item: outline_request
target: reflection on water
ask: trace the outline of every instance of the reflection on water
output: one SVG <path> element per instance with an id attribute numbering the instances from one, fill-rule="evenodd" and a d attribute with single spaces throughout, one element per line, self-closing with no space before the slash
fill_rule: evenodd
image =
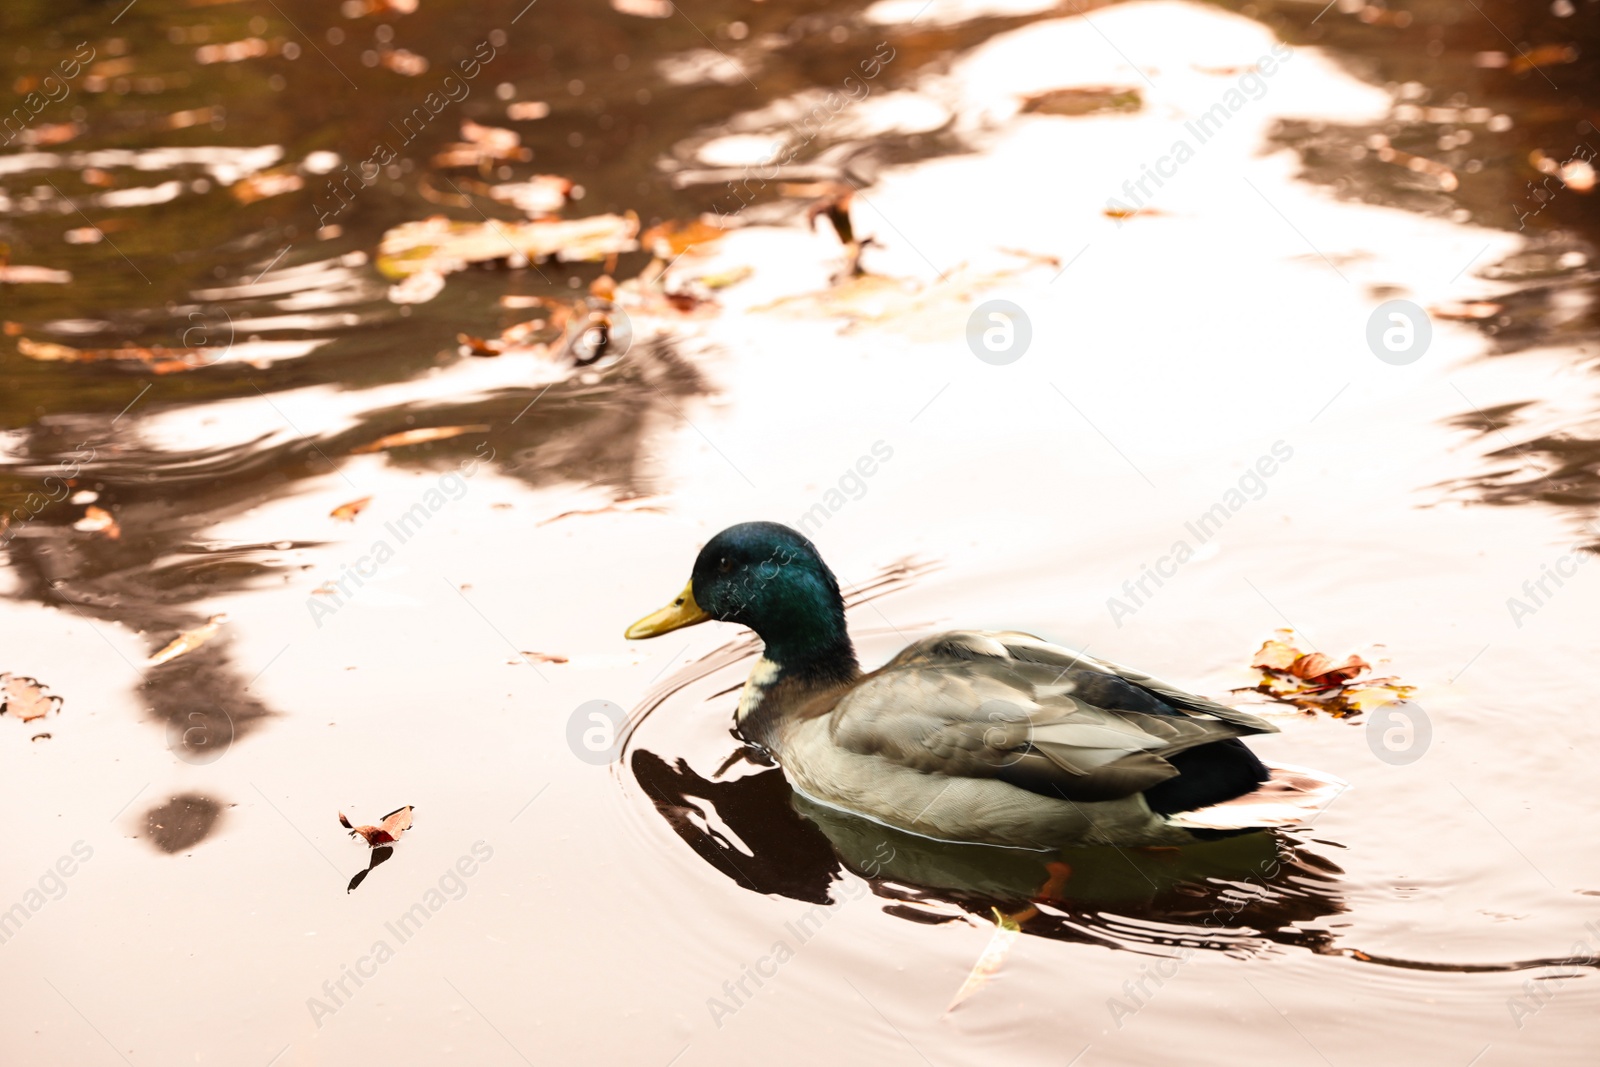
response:
<path id="1" fill-rule="evenodd" d="M 1135 173 L 1144 148 L 1119 123 L 1134 123 L 1150 108 L 1073 114 L 1084 97 L 1128 100 L 1141 77 L 1097 30 L 1072 37 L 1094 51 L 1040 65 L 1057 98 L 963 97 L 961 63 L 1000 39 L 1073 22 L 1080 9 L 1128 42 L 1161 44 L 1175 19 L 1226 27 L 1220 38 L 1263 26 L 1294 44 L 1322 48 L 1355 78 L 1388 94 L 1387 115 L 1284 120 L 1255 148 L 1290 153 L 1296 179 L 1337 199 L 1398 209 L 1482 240 L 1514 233 L 1521 246 L 1453 265 L 1439 279 L 1394 259 L 1364 297 L 1450 284 L 1481 297 L 1431 311 L 1450 328 L 1476 331 L 1485 341 L 1476 369 L 1500 371 L 1501 392 L 1483 401 L 1459 389 L 1432 415 L 1465 440 L 1464 454 L 1405 483 L 1405 509 L 1443 499 L 1560 510 L 1575 526 L 1600 508 L 1600 419 L 1590 351 L 1597 338 L 1597 220 L 1587 146 L 1600 144 L 1589 100 L 1600 82 L 1600 32 L 1586 2 L 1524 4 L 1515 0 L 1426 0 L 1403 9 L 1348 1 L 1325 6 L 1276 0 L 1218 4 L 1255 21 L 1230 19 L 1210 6 L 898 0 L 868 7 L 831 0 L 709 1 L 645 18 L 596 2 L 545 0 L 530 9 L 444 1 L 0 4 L 0 92 L 6 109 L 39 92 L 13 129 L 0 110 L 0 549 L 6 593 L 39 629 L 7 644 L 67 646 L 56 631 L 90 623 L 69 651 L 86 662 L 103 653 L 132 699 L 72 699 L 7 776 L 65 807 L 56 788 L 107 800 L 105 815 L 153 781 L 114 830 L 142 839 L 94 868 L 118 883 L 115 894 L 74 882 L 72 901 L 47 920 L 136 927 L 127 936 L 169 937 L 179 925 L 199 933 L 208 913 L 126 923 L 123 877 L 159 904 L 194 877 L 270 920 L 205 931 L 230 959 L 282 955 L 252 979 L 287 1016 L 340 963 L 356 907 L 413 904 L 412 870 L 402 870 L 453 817 L 477 834 L 506 781 L 539 796 L 528 776 L 560 742 L 541 732 L 573 689 L 604 684 L 636 690 L 655 665 L 621 653 L 613 575 L 640 573 L 665 531 L 686 544 L 727 492 L 696 485 L 607 527 L 618 505 L 682 489 L 689 450 L 722 448 L 715 412 L 766 395 L 787 435 L 772 450 L 814 462 L 854 428 L 833 421 L 860 390 L 894 426 L 895 470 L 825 531 L 879 562 L 916 549 L 941 558 L 961 610 L 982 611 L 952 624 L 1024 626 L 1044 613 L 1017 561 L 975 563 L 996 542 L 1049 516 L 1054 547 L 1027 567 L 1077 576 L 1048 616 L 1086 642 L 1097 623 L 1077 607 L 1115 586 L 1113 544 L 1143 544 L 1153 514 L 1142 483 L 1100 481 L 1094 451 L 1126 447 L 1133 459 L 1107 453 L 1112 470 L 1148 456 L 1216 448 L 1165 436 L 1141 408 L 1168 375 L 1204 368 L 1187 402 L 1224 410 L 1239 381 L 1235 324 L 1282 305 L 1312 321 L 1317 309 L 1246 259 L 1276 256 L 1254 221 L 1175 213 L 1131 222 L 1119 242 L 1156 241 L 1120 263 L 1110 331 L 1078 239 L 1057 248 L 997 250 L 1065 280 L 1044 293 L 1089 331 L 1067 345 L 1056 390 L 1140 394 L 1125 420 L 1073 392 L 1075 409 L 1032 415 L 1023 398 L 928 433 L 969 440 L 968 454 L 929 474 L 915 438 L 963 394 L 931 345 L 910 355 L 896 335 L 814 333 L 824 300 L 791 318 L 730 313 L 734 329 L 702 332 L 739 286 L 774 283 L 766 300 L 823 287 L 852 251 L 784 241 L 805 231 L 819 189 L 855 188 L 862 268 L 883 274 L 950 270 L 950 306 L 914 310 L 930 335 L 943 312 L 964 320 L 970 277 L 1014 200 L 1012 181 L 1072 178 L 1112 154 L 1118 175 Z M 1331 449 L 1321 474 L 1341 494 L 1317 512 L 1284 503 L 1283 524 L 1267 535 L 1235 527 L 1218 558 L 1226 577 L 1340 641 L 1381 640 L 1411 650 L 1441 744 L 1415 774 L 1359 762 L 1365 796 L 1399 797 L 1417 809 L 1395 819 L 1400 800 L 1361 809 L 1371 819 L 1308 835 L 1256 834 L 1175 850 L 1073 849 L 1049 856 L 921 840 L 800 798 L 722 728 L 757 644 L 745 637 L 707 654 L 646 695 L 634 720 L 638 734 L 608 787 L 630 814 L 642 812 L 674 852 L 705 861 L 662 878 L 661 855 L 605 835 L 613 812 L 564 779 L 518 821 L 482 830 L 506 858 L 500 887 L 470 891 L 492 921 L 412 955 L 363 997 L 469 1046 L 443 996 L 474 995 L 463 975 L 481 971 L 517 997 L 511 1012 L 584 1020 L 548 1058 L 593 1057 L 621 1002 L 630 1014 L 628 1048 L 598 1058 L 667 1063 L 699 1005 L 672 999 L 687 966 L 716 967 L 721 945 L 702 931 L 760 927 L 769 904 L 839 904 L 850 885 L 870 885 L 880 937 L 919 972 L 883 1015 L 900 1020 L 936 991 L 944 1004 L 948 940 L 1038 902 L 1022 926 L 1077 997 L 1102 997 L 1124 979 L 1094 969 L 1124 953 L 1170 955 L 1194 949 L 1221 984 L 1241 962 L 1313 979 L 1316 1000 L 1371 1011 L 1359 1029 L 1436 1052 L 1438 1035 L 1399 1032 L 1420 1002 L 1448 1018 L 1505 1025 L 1503 999 L 1515 985 L 1363 985 L 1402 972 L 1593 971 L 1593 958 L 1556 952 L 1582 924 L 1570 920 L 1591 867 L 1560 852 L 1566 822 L 1587 812 L 1580 778 L 1561 762 L 1587 743 L 1582 680 L 1554 680 L 1556 663 L 1580 662 L 1582 636 L 1553 643 L 1510 699 L 1444 637 L 1465 601 L 1445 600 L 1413 634 L 1383 584 L 1429 570 L 1433 557 L 1381 556 L 1368 586 L 1346 571 L 1366 487 L 1347 471 L 1393 463 L 1362 451 L 1357 429 Z M 461 641 L 455 616 L 385 613 L 358 621 L 377 636 L 370 647 L 346 636 L 359 627 L 317 633 L 283 657 L 287 615 L 305 624 L 301 602 L 358 559 L 391 496 L 353 528 L 327 512 L 414 473 L 431 482 L 479 457 L 506 526 L 488 502 L 442 550 L 454 598 L 471 574 L 486 607 Z M 516 202 L 570 182 L 554 210 L 567 219 L 634 212 L 645 230 L 704 214 L 746 229 L 769 258 L 683 273 L 696 257 L 655 246 L 593 262 L 524 262 L 510 254 L 403 292 L 376 253 L 385 232 L 441 215 L 459 223 L 524 221 Z M 704 320 L 674 307 L 635 319 L 627 358 L 591 366 L 575 338 L 551 351 L 474 355 L 461 338 L 499 338 L 544 304 L 651 277 Z M 449 802 L 405 858 L 384 846 L 356 873 L 316 853 L 322 791 L 402 771 Z M 835 992 L 834 970 L 768 1029 L 798 1024 L 813 1059 L 876 1036 L 844 1021 L 814 1028 L 814 1003 Z M 947 225 L 901 231 L 878 207 L 879 192 L 920 172 Z M 1134 327 L 1164 317 L 1180 344 L 1130 376 L 1098 379 Z M 1215 1027 L 1215 1005 L 1202 997 L 1183 1034 L 1237 1058 L 1267 1058 L 1255 1027 Z M 1519 1037 L 1538 1055 L 1593 1006 L 1587 983 L 1566 992 Z M 635 918 L 700 931 L 694 944 L 633 945 L 628 973 L 576 973 L 621 951 Z M 203 648 L 154 667 L 142 658 L 223 609 L 250 606 Z M 1200 79 L 1206 99 L 1246 68 L 1191 66 L 1178 41 L 1163 87 Z M 1096 202 L 1033 206 L 1040 231 L 1106 223 Z M 300 1044 L 282 1063 L 337 1059 L 330 1030 L 271 1020 Z M 980 182 L 942 164 L 981 157 L 1020 128 L 1031 138 Z M 918 629 L 887 603 L 856 616 L 854 633 L 904 644 L 896 627 Z M 1158 639 L 1146 665 L 1201 670 L 1179 624 Z M 852 610 L 931 572 L 910 561 L 852 591 Z M 1231 611 L 1217 569 L 1185 572 L 1204 591 L 1195 630 Z M 961 494 L 992 478 L 1028 505 L 999 507 L 987 526 Z M 1364 761 L 1359 729 L 1280 739 Z M 198 1015 L 234 1018 L 205 997 L 229 986 L 215 971 L 184 972 Z M 237 1057 L 248 1035 L 217 1025 L 184 1049 Z M 649 890 L 597 904 L 621 866 L 644 868 Z M 394 433 L 454 426 L 458 437 L 368 451 Z M 480 68 L 436 113 L 423 101 L 475 58 Z M 792 475 L 793 503 L 815 499 L 838 475 Z M 63 975 L 74 963 L 56 943 L 17 946 Z M 1264 631 L 1283 621 L 1253 600 L 1231 623 Z M 291 858 L 237 845 L 236 833 L 277 834 Z M 580 674 L 582 655 L 628 661 L 632 673 Z M 71 669 L 0 663 L 62 689 Z M 1105 1017 L 1048 1005 L 1073 1020 L 1074 1036 L 1105 1029 Z M 1054 1035 L 1027 1049 L 1039 1062 L 1065 1062 Z M 1191 287 L 1220 303 L 1181 323 Z M 519 654 L 532 647 L 556 654 L 536 679 Z M 128 1003 L 139 1035 L 138 990 L 108 994 L 104 1005 Z M 604 988 L 604 1014 L 563 997 Z M 376 1036 L 421 1056 L 413 1029 Z M 637 1035 L 671 1032 L 672 1048 L 658 1050 Z M 1205 287 L 1224 274 L 1263 286 Z M 1301 600 L 1280 599 L 1273 567 Z M 1293 354 L 1298 336 L 1260 342 Z M 317 977 L 302 979 L 296 960 L 314 958 Z M 1331 1015 L 1325 1030 L 1349 1032 L 1348 1016 Z M 448 993 L 434 978 L 444 970 L 463 986 Z M 1308 563 L 1299 539 L 1328 548 Z"/>
<path id="2" fill-rule="evenodd" d="M 153 844 L 162 851 L 171 854 L 179 853 L 196 845 L 212 832 L 221 815 L 222 807 L 217 801 L 199 794 L 187 793 L 170 798 L 165 802 L 150 809 L 145 816 L 146 829 Z"/>

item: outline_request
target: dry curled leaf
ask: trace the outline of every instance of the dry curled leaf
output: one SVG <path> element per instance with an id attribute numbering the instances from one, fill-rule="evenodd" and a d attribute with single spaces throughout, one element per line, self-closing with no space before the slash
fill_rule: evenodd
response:
<path id="1" fill-rule="evenodd" d="M 337 506 L 330 514 L 331 518 L 341 521 L 352 522 L 372 502 L 373 496 L 368 496 Z"/>
<path id="2" fill-rule="evenodd" d="M 486 433 L 492 428 L 485 424 L 460 426 L 429 427 L 410 430 L 384 436 L 373 442 L 355 448 L 350 451 L 355 454 L 373 453 L 394 448 L 410 446 L 475 433 Z"/>
<path id="3" fill-rule="evenodd" d="M 1250 664 L 1263 672 L 1259 684 L 1243 691 L 1254 691 L 1306 710 L 1322 710 L 1339 717 L 1355 714 L 1408 696 L 1415 690 L 1391 677 L 1361 678 L 1372 666 L 1359 656 L 1351 655 L 1339 662 L 1318 651 L 1305 652 L 1294 645 L 1292 631 L 1284 630 L 1277 637 L 1264 642 Z"/>
<path id="4" fill-rule="evenodd" d="M 33 678 L 0 672 L 0 713 L 8 714 L 26 722 L 43 717 L 53 711 L 58 710 L 62 702 L 62 698 L 47 693 L 46 687 Z"/>
<path id="5" fill-rule="evenodd" d="M 408 805 L 385 815 L 378 826 L 366 825 L 354 826 L 342 811 L 338 813 L 339 823 L 350 831 L 351 836 L 361 836 L 370 847 L 375 847 L 396 842 L 400 834 L 412 826 L 414 806 Z"/>
<path id="6" fill-rule="evenodd" d="M 216 636 L 222 626 L 228 619 L 227 614 L 219 614 L 211 617 L 205 625 L 182 633 L 175 639 L 147 660 L 148 666 L 159 666 L 197 649 Z"/>

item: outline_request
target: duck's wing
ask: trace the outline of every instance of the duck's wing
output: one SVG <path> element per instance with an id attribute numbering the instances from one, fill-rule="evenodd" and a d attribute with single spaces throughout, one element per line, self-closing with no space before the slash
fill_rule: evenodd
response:
<path id="1" fill-rule="evenodd" d="M 1109 800 L 1139 793 L 1181 773 L 1167 757 L 1214 742 L 1276 729 L 1270 723 L 1136 672 L 1064 649 L 1026 634 L 963 631 L 938 635 L 913 645 L 841 698 L 831 713 L 829 727 L 832 742 L 848 751 L 882 758 L 927 773 L 1000 780 L 1038 793 L 1085 801 Z"/>

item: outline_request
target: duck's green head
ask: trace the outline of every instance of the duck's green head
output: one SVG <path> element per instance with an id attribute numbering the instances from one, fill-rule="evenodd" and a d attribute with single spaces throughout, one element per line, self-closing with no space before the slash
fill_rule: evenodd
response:
<path id="1" fill-rule="evenodd" d="M 782 665 L 827 659 L 838 666 L 854 667 L 855 660 L 844 622 L 844 607 L 837 580 L 808 539 L 786 525 L 754 521 L 730 527 L 717 534 L 700 552 L 686 588 L 671 604 L 629 626 L 625 636 L 630 639 L 648 638 L 712 619 L 745 625 L 756 632 L 766 644 L 766 657 Z"/>

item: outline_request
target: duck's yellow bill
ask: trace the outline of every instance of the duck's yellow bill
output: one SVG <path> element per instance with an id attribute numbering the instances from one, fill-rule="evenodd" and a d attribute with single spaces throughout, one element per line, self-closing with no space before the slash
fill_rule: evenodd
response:
<path id="1" fill-rule="evenodd" d="M 691 581 L 671 604 L 637 621 L 626 630 L 625 637 L 630 640 L 650 638 L 685 627 L 708 621 L 711 617 L 700 608 L 695 600 Z"/>

